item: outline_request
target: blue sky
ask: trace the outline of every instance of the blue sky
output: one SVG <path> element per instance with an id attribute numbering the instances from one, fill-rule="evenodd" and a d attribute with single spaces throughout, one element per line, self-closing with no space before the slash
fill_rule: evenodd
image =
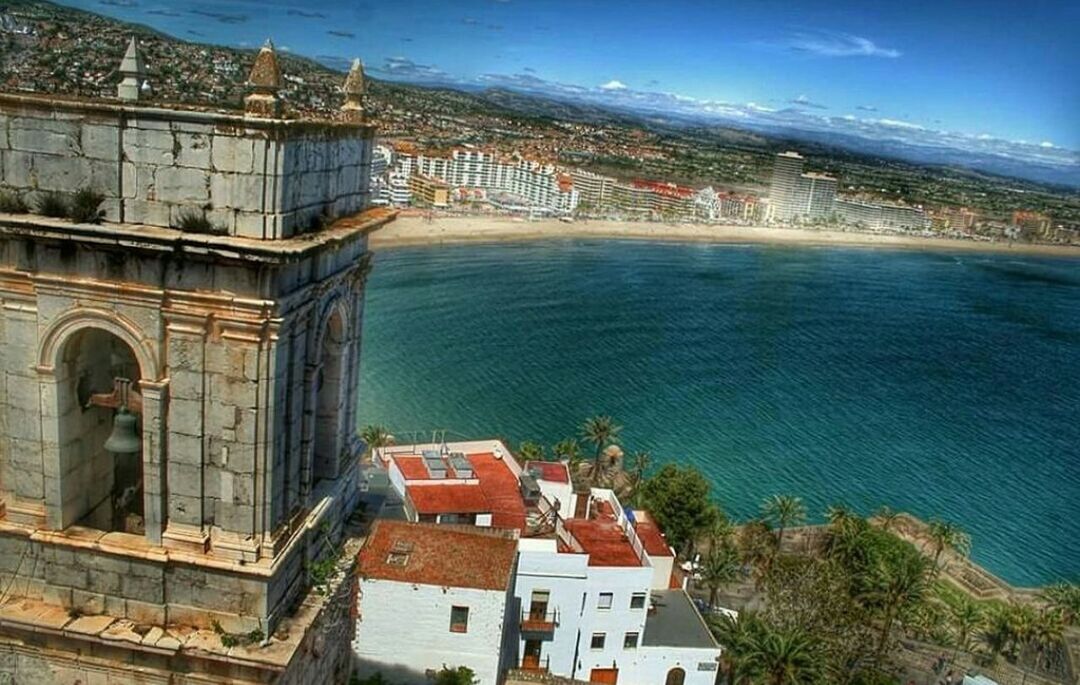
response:
<path id="1" fill-rule="evenodd" d="M 559 93 L 583 89 L 600 98 L 673 101 L 687 108 L 729 107 L 734 117 L 786 110 L 785 116 L 860 122 L 857 126 L 945 132 L 978 140 L 1020 141 L 1049 151 L 1080 150 L 1080 3 L 1001 0 L 974 2 L 868 2 L 859 0 L 703 2 L 684 0 L 603 2 L 584 0 L 335 1 L 331 0 L 68 0 L 68 4 L 144 23 L 188 39 L 255 47 L 270 35 L 278 45 L 298 53 L 327 58 L 361 57 L 373 75 L 402 79 L 516 85 Z"/>

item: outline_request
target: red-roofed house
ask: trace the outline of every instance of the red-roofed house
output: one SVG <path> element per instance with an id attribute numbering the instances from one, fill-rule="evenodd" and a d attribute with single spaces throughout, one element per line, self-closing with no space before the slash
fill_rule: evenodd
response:
<path id="1" fill-rule="evenodd" d="M 512 594 L 518 545 L 514 532 L 477 527 L 467 528 L 382 520 L 376 522 L 358 557 L 357 623 L 353 648 L 356 672 L 363 679 L 379 671 L 389 682 L 422 685 L 429 683 L 426 670 L 462 666 L 472 668 L 481 683 L 497 684 L 508 665 L 509 652 L 504 645 L 507 625 L 516 618 Z"/>

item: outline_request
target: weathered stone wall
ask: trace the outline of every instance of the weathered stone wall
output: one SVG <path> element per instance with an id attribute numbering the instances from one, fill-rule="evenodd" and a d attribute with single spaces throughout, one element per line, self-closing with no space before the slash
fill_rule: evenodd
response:
<path id="1" fill-rule="evenodd" d="M 203 213 L 219 229 L 230 235 L 262 239 L 284 238 L 307 231 L 320 223 L 322 214 L 336 217 L 358 212 L 366 205 L 373 130 L 361 125 L 254 119 L 212 112 L 171 110 L 0 94 L 0 184 L 25 194 L 32 205 L 44 191 L 68 192 L 87 187 L 105 194 L 106 220 L 176 228 L 183 213 Z"/>
<path id="2" fill-rule="evenodd" d="M 0 549 L 5 560 L 30 556 L 36 563 L 19 567 L 15 588 L 77 610 L 191 623 L 219 614 L 220 623 L 249 629 L 272 627 L 304 586 L 305 566 L 320 546 L 316 526 L 328 520 L 333 535 L 355 503 L 355 459 L 362 448 L 355 433 L 356 386 L 367 242 L 362 233 L 322 234 L 301 240 L 266 242 L 243 247 L 227 238 L 187 236 L 174 231 L 144 234 L 109 225 L 81 228 L 62 222 L 29 217 L 0 219 L 0 422 L 9 429 L 0 432 L 0 547 L 21 544 L 29 551 Z M 40 531 L 63 531 L 78 521 L 64 493 L 77 491 L 85 479 L 66 456 L 61 423 L 81 411 L 71 397 L 78 383 L 61 362 L 68 341 L 89 328 L 114 334 L 133 351 L 142 378 L 146 539 L 113 532 L 104 537 L 130 550 L 115 553 L 58 547 L 71 541 L 36 539 L 5 528 L 8 522 Z M 314 481 L 312 439 L 316 386 L 330 315 L 342 319 L 346 355 L 339 411 L 340 451 L 332 466 L 335 478 Z M 252 573 L 219 568 L 222 564 L 245 563 Z M 1 588 L 17 571 L 0 566 Z M 157 554 L 161 549 L 182 551 L 188 556 Z M 78 537 L 100 532 L 81 528 Z"/>

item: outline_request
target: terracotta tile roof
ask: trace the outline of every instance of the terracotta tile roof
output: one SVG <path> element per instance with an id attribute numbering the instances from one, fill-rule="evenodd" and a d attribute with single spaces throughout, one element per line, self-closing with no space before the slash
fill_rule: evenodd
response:
<path id="1" fill-rule="evenodd" d="M 406 490 L 418 513 L 423 514 L 479 513 L 491 512 L 492 508 L 480 485 L 472 484 L 432 484 L 424 485 L 407 486 Z"/>
<path id="2" fill-rule="evenodd" d="M 525 471 L 535 471 L 542 480 L 553 482 L 566 483 L 570 483 L 569 473 L 565 464 L 558 462 L 530 461 L 525 464 Z"/>
<path id="3" fill-rule="evenodd" d="M 635 530 L 646 552 L 651 556 L 673 557 L 674 553 L 657 524 L 650 518 L 646 512 L 636 512 Z"/>
<path id="4" fill-rule="evenodd" d="M 406 480 L 416 480 L 427 479 L 429 475 L 421 457 L 399 456 L 393 456 L 392 458 Z"/>
<path id="5" fill-rule="evenodd" d="M 510 584 L 517 551 L 515 535 L 483 528 L 463 528 L 385 520 L 377 520 L 358 556 L 358 573 L 360 577 L 437 586 L 506 591 Z M 397 563 L 390 563 L 392 553 Z"/>
<path id="6" fill-rule="evenodd" d="M 589 556 L 588 566 L 622 567 L 640 566 L 641 562 L 616 520 L 604 518 L 605 519 L 569 519 L 564 522 L 565 527 L 581 545 Z"/>
<path id="7" fill-rule="evenodd" d="M 469 454 L 468 459 L 473 467 L 475 475 L 479 480 L 481 489 L 491 508 L 493 527 L 524 530 L 526 523 L 526 513 L 518 479 L 503 460 L 495 458 L 494 453 Z"/>

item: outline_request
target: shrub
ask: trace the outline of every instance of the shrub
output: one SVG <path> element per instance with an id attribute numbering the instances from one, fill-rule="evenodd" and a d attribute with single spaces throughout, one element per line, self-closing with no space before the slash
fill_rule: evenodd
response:
<path id="1" fill-rule="evenodd" d="M 224 233 L 225 229 L 214 224 L 207 218 L 204 212 L 192 209 L 186 209 L 181 212 L 177 220 L 177 228 L 187 232 L 205 234 L 217 234 Z"/>
<path id="2" fill-rule="evenodd" d="M 54 191 L 50 191 L 43 194 L 38 197 L 36 204 L 37 213 L 47 217 L 60 218 L 66 218 L 68 215 L 68 203 L 64 196 L 60 193 Z"/>
<path id="3" fill-rule="evenodd" d="M 29 210 L 25 202 L 19 194 L 13 191 L 0 191 L 0 212 L 14 214 L 26 214 Z"/>
<path id="4" fill-rule="evenodd" d="M 76 223 L 100 223 L 104 215 L 104 211 L 100 208 L 105 198 L 100 192 L 87 188 L 83 188 L 76 192 L 69 208 L 68 216 Z"/>

